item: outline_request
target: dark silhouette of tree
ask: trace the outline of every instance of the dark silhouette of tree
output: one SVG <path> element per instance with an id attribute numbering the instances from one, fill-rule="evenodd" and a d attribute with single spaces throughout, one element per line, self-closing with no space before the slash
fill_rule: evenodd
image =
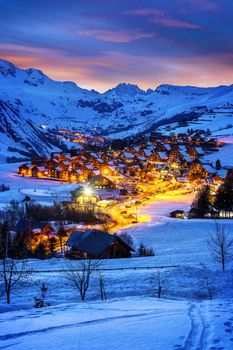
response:
<path id="1" fill-rule="evenodd" d="M 49 238 L 49 249 L 50 257 L 54 257 L 56 255 L 55 251 L 56 243 L 56 238 L 52 236 L 52 237 Z"/>
<path id="2" fill-rule="evenodd" d="M 221 168 L 221 164 L 219 159 L 216 160 L 216 165 L 215 166 L 216 170 L 220 170 Z"/>
<path id="3" fill-rule="evenodd" d="M 42 242 L 40 242 L 35 249 L 33 253 L 33 255 L 35 258 L 42 259 L 46 259 L 47 256 L 45 244 Z"/>
<path id="4" fill-rule="evenodd" d="M 196 195 L 196 196 L 191 206 L 191 208 L 195 210 L 195 216 L 201 218 L 205 217 L 205 215 L 209 213 L 212 207 L 210 192 L 210 190 L 209 186 L 204 186 Z"/>

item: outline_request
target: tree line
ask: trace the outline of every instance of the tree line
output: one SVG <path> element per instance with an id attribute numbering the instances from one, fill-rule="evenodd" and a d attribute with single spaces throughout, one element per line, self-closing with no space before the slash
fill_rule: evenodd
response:
<path id="1" fill-rule="evenodd" d="M 190 217 L 202 218 L 209 216 L 215 218 L 219 218 L 219 211 L 222 211 L 222 218 L 229 218 L 230 214 L 233 210 L 233 170 L 229 170 L 227 175 L 225 179 L 223 184 L 219 186 L 215 194 L 212 193 L 209 185 L 204 186 L 197 194 L 191 206 Z"/>

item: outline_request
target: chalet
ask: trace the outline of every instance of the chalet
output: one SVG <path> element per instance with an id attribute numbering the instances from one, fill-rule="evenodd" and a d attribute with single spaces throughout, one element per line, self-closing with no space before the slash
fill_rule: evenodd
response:
<path id="1" fill-rule="evenodd" d="M 38 167 L 34 165 L 34 166 L 31 167 L 29 171 L 30 176 L 34 177 L 38 177 L 39 173 L 39 168 Z"/>
<path id="2" fill-rule="evenodd" d="M 57 166 L 58 166 L 58 161 L 54 159 L 50 158 L 51 159 L 47 159 L 45 163 L 45 167 L 48 169 L 53 168 Z"/>
<path id="3" fill-rule="evenodd" d="M 133 162 L 135 157 L 133 153 L 128 152 L 125 151 L 124 153 L 123 151 L 122 158 L 126 163 L 131 163 Z"/>
<path id="4" fill-rule="evenodd" d="M 71 194 L 71 198 L 72 202 L 82 205 L 93 205 L 97 203 L 100 199 L 101 198 L 97 195 L 87 187 L 81 186 L 79 186 L 74 190 L 70 192 Z"/>
<path id="5" fill-rule="evenodd" d="M 182 210 L 176 210 L 171 212 L 170 211 L 170 216 L 171 218 L 175 218 L 184 219 L 185 215 L 184 211 Z"/>
<path id="6" fill-rule="evenodd" d="M 90 177 L 89 181 L 93 188 L 98 189 L 116 189 L 116 183 L 108 177 L 100 174 L 100 175 Z"/>
<path id="7" fill-rule="evenodd" d="M 55 230 L 50 224 L 46 223 L 29 220 L 23 219 L 22 219 L 17 223 L 16 228 L 16 230 L 22 232 L 31 232 L 34 234 L 40 233 L 42 235 L 46 235 L 46 236 L 50 235 L 54 235 L 56 232 Z"/>
<path id="8" fill-rule="evenodd" d="M 29 169 L 29 168 L 26 164 L 22 164 L 24 165 L 19 166 L 18 170 L 18 174 L 24 176 L 28 175 Z"/>
<path id="9" fill-rule="evenodd" d="M 190 158 L 195 159 L 199 158 L 199 154 L 196 148 L 191 146 L 187 147 L 187 154 L 188 154 Z"/>
<path id="10" fill-rule="evenodd" d="M 54 166 L 52 167 L 52 166 L 47 169 L 47 173 L 48 177 L 53 178 L 59 178 L 60 176 L 60 170 L 58 166 Z"/>
<path id="11" fill-rule="evenodd" d="M 126 258 L 131 256 L 131 252 L 134 252 L 133 248 L 128 245 L 124 240 L 117 236 L 108 233 L 103 231 L 92 229 L 84 232 L 80 231 L 74 231 L 70 236 L 65 244 L 70 250 L 66 253 L 67 257 L 75 259 L 101 259 L 122 258 Z"/>
<path id="12" fill-rule="evenodd" d="M 209 177 L 210 175 L 210 169 L 207 169 L 207 166 L 204 166 L 201 162 L 197 161 L 196 161 L 192 163 L 188 170 L 188 176 L 189 180 L 194 181 L 192 180 L 201 179 L 205 179 Z"/>

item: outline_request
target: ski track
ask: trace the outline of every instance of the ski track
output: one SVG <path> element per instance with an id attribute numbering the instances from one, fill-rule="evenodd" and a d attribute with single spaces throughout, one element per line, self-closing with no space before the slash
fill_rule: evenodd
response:
<path id="1" fill-rule="evenodd" d="M 208 349 L 207 332 L 208 326 L 205 324 L 203 314 L 203 310 L 202 312 L 203 307 L 202 303 L 192 303 L 189 307 L 188 314 L 190 321 L 191 327 L 183 347 L 181 348 L 176 348 L 176 350 L 203 350 Z"/>

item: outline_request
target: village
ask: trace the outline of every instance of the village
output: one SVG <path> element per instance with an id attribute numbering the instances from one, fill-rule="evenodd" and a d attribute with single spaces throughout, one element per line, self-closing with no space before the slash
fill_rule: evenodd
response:
<path id="1" fill-rule="evenodd" d="M 51 153 L 51 158 L 32 158 L 31 164 L 26 163 L 19 166 L 18 175 L 45 179 L 45 178 L 57 180 L 70 183 L 85 183 L 89 182 L 94 189 L 118 189 L 124 191 L 131 189 L 137 190 L 141 183 L 148 183 L 153 184 L 155 181 L 160 180 L 181 183 L 200 183 L 207 181 L 214 185 L 222 184 L 227 172 L 230 167 L 221 167 L 220 159 L 216 164 L 209 163 L 204 161 L 204 156 L 218 150 L 223 144 L 202 131 L 197 131 L 190 134 L 182 134 L 167 136 L 157 133 L 151 133 L 147 139 L 141 137 L 142 141 L 133 140 L 120 147 L 108 145 L 100 147 L 96 147 L 96 150 L 89 150 L 87 148 L 76 149 L 72 148 L 70 152 Z"/>
<path id="2" fill-rule="evenodd" d="M 73 149 L 69 152 L 52 152 L 50 158 L 33 158 L 31 162 L 20 165 L 18 171 L 18 176 L 38 179 L 59 181 L 63 184 L 69 183 L 78 185 L 70 193 L 69 199 L 61 202 L 58 198 L 54 198 L 54 205 L 59 205 L 69 211 L 75 211 L 82 215 L 71 220 L 72 225 L 67 225 L 67 221 L 64 217 L 62 228 L 64 232 L 60 239 L 58 232 L 61 228 L 61 224 L 57 227 L 51 224 L 52 220 L 48 217 L 43 222 L 33 221 L 33 225 L 28 221 L 24 222 L 24 227 L 20 229 L 28 231 L 30 226 L 32 231 L 36 232 L 33 251 L 37 249 L 40 243 L 47 242 L 52 236 L 54 243 L 45 249 L 53 255 L 55 251 L 62 253 L 76 246 L 79 256 L 94 256 L 92 248 L 109 237 L 109 243 L 114 249 L 114 254 L 108 245 L 103 250 L 106 258 L 119 257 L 129 257 L 133 251 L 132 247 L 122 240 L 117 246 L 124 246 L 117 254 L 115 244 L 112 240 L 113 233 L 122 228 L 150 220 L 148 215 L 138 215 L 138 209 L 155 198 L 157 194 L 165 193 L 175 196 L 181 193 L 190 193 L 199 191 L 207 185 L 214 196 L 219 187 L 224 184 L 227 174 L 231 170 L 230 166 L 221 167 L 221 160 L 217 159 L 215 163 L 205 162 L 205 156 L 219 150 L 224 145 L 203 131 L 189 132 L 191 133 L 166 136 L 159 133 L 152 133 L 147 137 L 142 137 L 138 140 L 131 140 L 124 143 L 118 142 L 103 144 L 94 147 L 85 143 L 83 147 Z M 190 217 L 195 217 L 197 210 L 191 209 L 188 214 L 183 210 L 175 210 L 170 213 L 171 217 L 183 219 Z M 84 251 L 77 235 L 77 230 L 85 234 L 87 240 L 84 245 L 86 247 Z M 214 212 L 209 211 L 204 213 L 205 218 L 215 214 L 215 217 L 221 217 L 222 211 Z M 29 206 L 33 204 L 29 195 L 24 197 L 24 202 Z M 103 252 L 97 256 L 103 256 Z M 231 211 L 229 217 L 233 216 Z"/>

